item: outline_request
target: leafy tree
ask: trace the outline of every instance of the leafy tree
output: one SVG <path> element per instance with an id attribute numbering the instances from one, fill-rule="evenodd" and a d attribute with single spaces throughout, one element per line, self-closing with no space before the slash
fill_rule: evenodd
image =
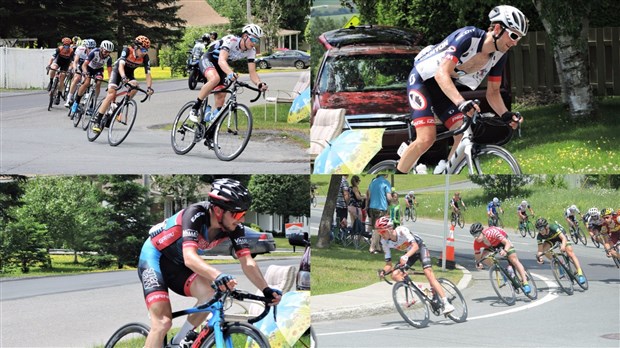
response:
<path id="1" fill-rule="evenodd" d="M 31 267 L 40 264 L 44 266 L 51 264 L 51 260 L 47 251 L 50 246 L 50 242 L 48 232 L 45 225 L 37 221 L 35 216 L 31 213 L 27 207 L 22 207 L 17 209 L 15 220 L 8 223 L 4 228 L 0 229 L 0 246 L 2 253 L 0 257 L 0 266 L 2 270 L 7 270 L 15 266 L 20 267 L 22 273 L 28 273 Z"/>
<path id="2" fill-rule="evenodd" d="M 105 191 L 104 196 L 107 203 L 107 223 L 101 227 L 100 241 L 103 254 L 111 254 L 117 257 L 117 265 L 119 269 L 126 265 L 137 266 L 140 251 L 149 230 L 155 221 L 149 210 L 153 200 L 148 195 L 148 189 L 136 181 L 141 176 L 121 175 L 102 177 Z"/>
<path id="3" fill-rule="evenodd" d="M 482 186 L 485 194 L 490 197 L 494 196 L 506 198 L 516 196 L 524 191 L 523 187 L 527 184 L 532 181 L 532 177 L 524 175 L 470 175 L 469 178 L 472 182 Z"/>
<path id="4" fill-rule="evenodd" d="M 268 214 L 277 214 L 283 217 L 282 231 L 285 231 L 284 224 L 289 222 L 289 216 L 310 216 L 310 207 L 308 199 L 308 192 L 310 192 L 310 183 L 309 176 L 289 175 L 252 175 L 248 188 L 253 196 L 252 209 L 257 212 Z"/>
<path id="5" fill-rule="evenodd" d="M 342 19 L 336 20 L 329 17 L 312 17 L 305 30 L 305 38 L 314 38 L 310 41 L 311 59 L 310 63 L 312 76 L 312 81 L 314 81 L 317 72 L 319 68 L 320 62 L 325 51 L 325 49 L 321 43 L 317 39 L 322 33 L 340 28 L 342 28 L 346 23 L 346 19 Z"/>
<path id="6" fill-rule="evenodd" d="M 173 210 L 177 211 L 196 201 L 198 197 L 197 195 L 198 189 L 203 185 L 200 176 L 196 175 L 155 175 L 153 178 L 153 186 L 157 189 L 164 195 L 173 197 L 174 203 Z"/>
<path id="7" fill-rule="evenodd" d="M 336 201 L 342 178 L 342 175 L 331 175 L 330 182 L 326 198 L 324 207 L 319 226 L 318 239 L 317 248 L 325 248 L 329 247 L 330 241 L 330 236 L 336 205 Z"/>
<path id="8" fill-rule="evenodd" d="M 24 191 L 24 185 L 27 179 L 25 176 L 16 175 L 12 175 L 7 178 L 6 177 L 4 182 L 0 183 L 0 222 L 6 222 L 13 219 L 9 214 L 10 208 L 22 205 L 20 198 Z"/>
<path id="9" fill-rule="evenodd" d="M 246 10 L 246 1 L 213 0 L 207 0 L 208 4 L 218 13 L 229 20 L 231 28 L 237 28 L 240 30 L 247 21 Z"/>
<path id="10" fill-rule="evenodd" d="M 612 189 L 616 189 L 614 190 L 620 189 L 620 175 L 615 174 L 613 175 L 608 175 L 603 174 L 599 175 L 586 175 L 584 181 L 589 185 L 595 185 L 603 188 Z"/>
<path id="11" fill-rule="evenodd" d="M 38 177 L 29 181 L 26 186 L 26 190 L 23 196 L 24 205 L 23 209 L 27 210 L 38 222 L 47 226 L 52 247 L 73 249 L 76 253 L 73 261 L 77 263 L 77 252 L 87 250 L 92 246 L 92 233 L 98 221 L 98 215 L 101 210 L 99 190 L 96 186 L 80 177 L 75 176 L 71 177 Z"/>
<path id="12" fill-rule="evenodd" d="M 283 9 L 280 3 L 280 0 L 255 0 L 254 3 L 255 22 L 259 22 L 265 34 L 264 39 L 266 40 L 268 53 L 272 52 L 277 43 L 277 34 L 281 26 L 281 22 L 283 15 Z"/>

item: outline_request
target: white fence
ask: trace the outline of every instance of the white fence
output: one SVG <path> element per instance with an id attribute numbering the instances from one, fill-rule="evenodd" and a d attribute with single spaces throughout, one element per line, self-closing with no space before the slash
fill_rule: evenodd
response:
<path id="1" fill-rule="evenodd" d="M 18 48 L 0 47 L 0 88 L 28 89 L 31 88 L 45 88 L 49 82 L 49 78 L 46 74 L 45 66 L 46 67 L 55 49 L 28 49 Z"/>

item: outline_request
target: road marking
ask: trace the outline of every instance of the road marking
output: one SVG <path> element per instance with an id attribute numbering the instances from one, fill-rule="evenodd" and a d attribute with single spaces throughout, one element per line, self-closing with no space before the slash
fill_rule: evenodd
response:
<path id="1" fill-rule="evenodd" d="M 500 312 L 494 313 L 473 317 L 468 317 L 467 321 L 482 319 L 519 312 L 551 301 L 558 298 L 559 286 L 553 281 L 544 276 L 538 274 L 532 273 L 533 276 L 542 280 L 545 282 L 550 291 L 545 297 L 538 299 L 526 305 L 505 310 Z M 398 327 L 387 327 L 385 328 L 368 329 L 360 330 L 344 331 L 328 333 L 317 333 L 317 336 L 326 336 L 346 334 L 357 333 L 393 330 L 400 328 Z M 440 323 L 443 322 L 451 322 L 451 320 L 446 319 L 442 319 L 434 322 Z"/>

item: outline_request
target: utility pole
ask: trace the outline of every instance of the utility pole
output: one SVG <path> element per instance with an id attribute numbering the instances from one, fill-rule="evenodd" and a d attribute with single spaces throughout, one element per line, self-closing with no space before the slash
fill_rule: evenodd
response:
<path id="1" fill-rule="evenodd" d="M 251 8 L 251 0 L 246 0 L 246 13 L 247 21 L 248 23 L 252 23 Z"/>

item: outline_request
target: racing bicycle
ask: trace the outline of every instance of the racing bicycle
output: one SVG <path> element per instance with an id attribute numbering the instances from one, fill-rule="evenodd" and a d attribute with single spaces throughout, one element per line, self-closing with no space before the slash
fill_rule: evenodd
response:
<path id="1" fill-rule="evenodd" d="M 581 228 L 578 219 L 574 219 L 574 226 L 572 225 L 569 226 L 570 236 L 574 244 L 578 244 L 578 242 L 581 242 L 585 247 L 587 244 L 587 239 L 585 233 Z"/>
<path id="2" fill-rule="evenodd" d="M 573 261 L 566 253 L 559 250 L 561 245 L 562 244 L 557 242 L 547 251 L 547 255 L 551 260 L 551 267 L 553 275 L 561 289 L 569 295 L 574 294 L 574 283 L 578 284 L 583 290 L 588 290 L 588 280 L 584 273 L 585 282 L 583 284 L 579 283 L 578 279 L 576 267 Z"/>
<path id="3" fill-rule="evenodd" d="M 95 109 L 99 95 L 96 92 L 96 85 L 99 81 L 103 82 L 108 83 L 108 81 L 102 79 L 99 75 L 98 78 L 91 78 L 90 83 L 84 94 L 81 99 L 76 112 L 72 112 L 72 105 L 69 109 L 68 116 L 72 121 L 74 127 L 77 127 L 81 120 L 82 122 L 82 129 L 86 130 L 90 118 L 97 109 Z M 84 75 L 80 73 L 76 73 L 76 74 Z"/>
<path id="4" fill-rule="evenodd" d="M 267 298 L 242 291 L 228 289 L 223 291 L 218 288 L 213 298 L 207 302 L 198 306 L 172 313 L 173 318 L 201 312 L 207 312 L 211 313 L 191 346 L 203 348 L 212 347 L 222 348 L 227 347 L 234 347 L 257 346 L 261 348 L 270 348 L 269 342 L 263 333 L 251 324 L 260 320 L 266 316 L 272 307 L 265 305 L 262 313 L 246 322 L 231 322 L 226 320 L 224 313 L 232 298 L 239 301 L 248 300 L 269 303 Z M 105 344 L 105 348 L 122 347 L 143 347 L 150 329 L 148 325 L 134 322 L 125 325 L 118 329 Z M 164 342 L 164 347 L 173 347 L 166 336 Z M 274 306 L 274 318 L 275 320 L 276 312 Z"/>
<path id="5" fill-rule="evenodd" d="M 66 99 L 69 89 L 67 86 L 71 84 L 71 79 L 67 80 L 72 74 L 63 70 L 46 67 L 47 73 L 48 75 L 50 71 L 56 71 L 55 77 L 53 78 L 49 92 L 49 98 L 48 111 L 51 111 L 52 105 L 59 105 L 60 101 L 60 98 Z M 64 90 L 62 91 L 58 90 L 60 80 L 59 75 L 64 72 L 65 73 Z"/>
<path id="6" fill-rule="evenodd" d="M 379 277 L 392 286 L 393 283 L 392 296 L 396 309 L 404 320 L 411 325 L 417 328 L 422 328 L 427 326 L 430 320 L 430 312 L 439 317 L 443 311 L 444 304 L 434 289 L 425 287 L 424 285 L 415 283 L 411 278 L 407 271 L 409 267 L 398 264 L 389 272 L 378 271 Z M 438 278 L 437 280 L 441 286 L 449 303 L 453 305 L 455 310 L 445 316 L 457 323 L 465 322 L 468 314 L 468 309 L 464 297 L 456 285 L 449 280 L 444 278 Z M 390 274 L 397 269 L 402 271 L 405 275 L 403 280 L 394 283 L 389 281 L 385 276 Z M 412 275 L 416 274 L 423 275 L 424 273 L 411 269 Z"/>
<path id="7" fill-rule="evenodd" d="M 137 104 L 130 95 L 130 91 L 137 90 L 145 94 L 145 97 L 139 102 L 144 103 L 150 96 L 147 91 L 142 89 L 127 82 L 114 89 L 118 90 L 126 86 L 126 90 L 115 96 L 123 96 L 122 100 L 118 103 L 113 101 L 99 121 L 99 128 L 101 131 L 97 132 L 93 130 L 95 118 L 91 116 L 87 128 L 87 137 L 90 142 L 96 140 L 103 131 L 105 127 L 109 127 L 108 132 L 108 143 L 112 146 L 118 146 L 125 140 L 132 128 L 135 122 L 137 114 Z M 93 113 L 98 111 L 105 98 L 97 104 Z"/>
<path id="8" fill-rule="evenodd" d="M 195 101 L 188 102 L 181 108 L 174 120 L 171 132 L 171 144 L 175 153 L 181 155 L 188 153 L 197 143 L 203 140 L 205 144 L 210 150 L 214 150 L 217 157 L 223 161 L 232 161 L 240 155 L 248 144 L 252 132 L 253 120 L 252 114 L 248 107 L 237 102 L 237 95 L 242 88 L 247 88 L 258 93 L 250 102 L 256 102 L 263 94 L 259 89 L 240 81 L 236 80 L 228 86 L 212 93 L 226 93 L 231 95 L 217 114 L 206 124 L 202 122 L 197 123 L 188 119 Z M 209 106 L 208 98 L 203 102 L 203 106 L 199 111 L 198 118 L 203 120 Z"/>
<path id="9" fill-rule="evenodd" d="M 536 232 L 532 223 L 529 218 L 530 217 L 526 215 L 525 219 L 521 222 L 519 224 L 518 229 L 522 237 L 524 237 L 528 234 L 529 234 L 531 238 L 535 238 Z M 532 219 L 534 219 L 534 216 L 532 216 Z"/>
<path id="10" fill-rule="evenodd" d="M 456 227 L 457 223 L 459 227 L 462 228 L 464 227 L 464 217 L 462 213 L 462 209 L 459 209 L 459 210 L 456 214 L 453 210 L 451 218 L 451 225 Z"/>
<path id="11" fill-rule="evenodd" d="M 494 226 L 501 227 L 499 228 L 504 228 L 504 224 L 502 218 L 497 214 L 492 215 L 494 216 L 489 217 L 488 221 L 488 225 L 489 227 Z"/>
<path id="12" fill-rule="evenodd" d="M 527 297 L 532 300 L 536 300 L 538 293 L 536 284 L 528 269 L 523 265 L 528 283 L 530 287 L 530 292 L 526 294 L 524 290 L 524 286 L 518 271 L 510 263 L 506 257 L 497 256 L 502 248 L 497 248 L 484 257 L 481 261 L 488 259 L 493 263 L 489 269 L 489 275 L 490 281 L 494 290 L 502 302 L 510 306 L 515 304 L 516 300 L 516 294 L 522 292 Z"/>
<path id="13" fill-rule="evenodd" d="M 411 204 L 410 208 L 409 206 L 405 208 L 404 215 L 405 220 L 407 221 L 412 220 L 410 221 L 415 222 L 417 219 L 417 213 L 415 208 L 413 204 Z"/>
<path id="14" fill-rule="evenodd" d="M 516 159 L 512 154 L 502 147 L 497 145 L 483 144 L 479 144 L 475 142 L 472 126 L 477 123 L 480 119 L 484 119 L 484 123 L 506 125 L 503 121 L 492 114 L 480 114 L 476 111 L 472 117 L 463 114 L 463 124 L 457 129 L 437 134 L 435 142 L 450 138 L 456 135 L 463 134 L 462 140 L 459 143 L 455 152 L 448 162 L 444 174 L 459 174 L 466 166 L 470 175 L 479 174 L 510 174 L 521 175 L 521 169 Z M 369 174 L 389 173 L 395 173 L 398 164 L 398 160 L 383 160 L 372 167 L 368 171 Z M 399 150 L 399 155 L 414 139 L 414 127 L 411 121 L 410 114 L 393 116 L 392 120 L 407 123 L 408 135 L 408 141 L 402 144 Z M 479 104 L 478 100 L 474 101 Z"/>

